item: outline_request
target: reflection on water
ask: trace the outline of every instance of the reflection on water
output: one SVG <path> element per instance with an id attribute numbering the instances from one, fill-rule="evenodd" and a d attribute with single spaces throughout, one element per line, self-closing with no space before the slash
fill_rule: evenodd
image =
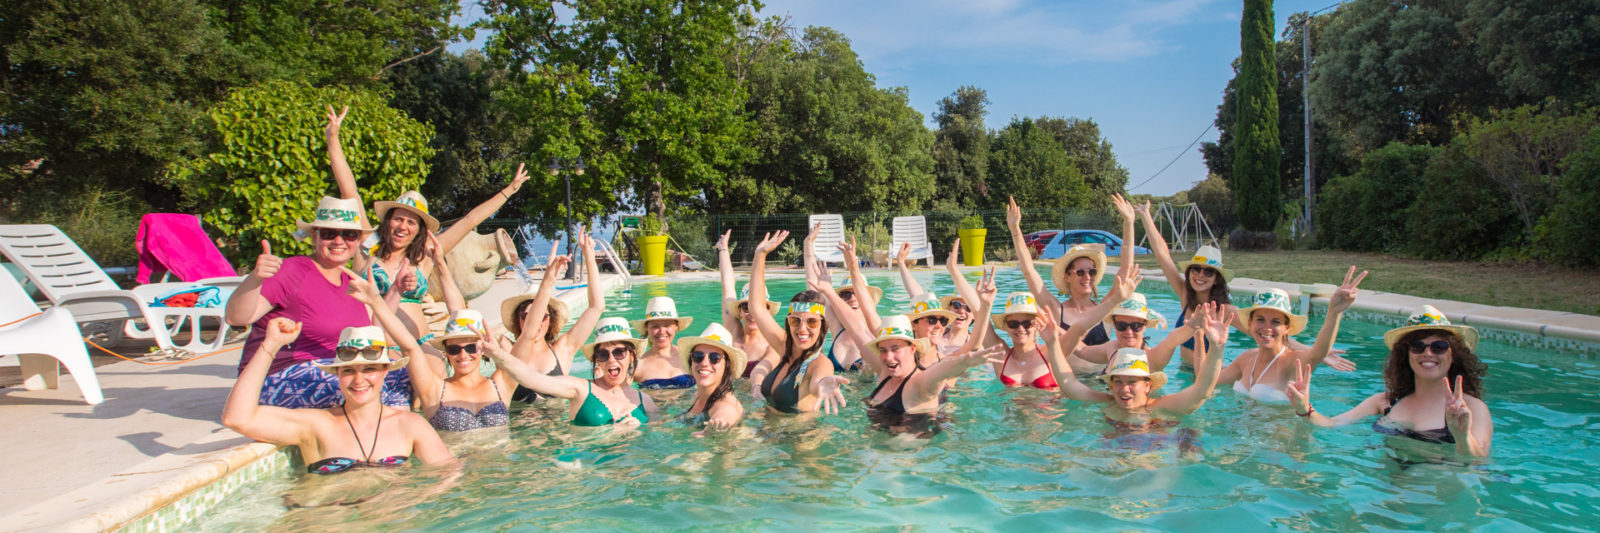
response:
<path id="1" fill-rule="evenodd" d="M 1278 529 L 1582 529 L 1598 522 L 1600 493 L 1593 483 L 1600 407 L 1593 366 L 1485 341 L 1480 349 L 1490 367 L 1487 401 L 1496 420 L 1495 460 L 1466 466 L 1439 447 L 1376 434 L 1365 423 L 1339 429 L 1314 429 L 1300 422 L 1286 406 L 1260 405 L 1224 389 L 1177 426 L 1136 434 L 1108 425 L 1099 406 L 1067 401 L 1045 391 L 1003 388 L 986 368 L 974 370 L 951 390 L 936 433 L 920 439 L 874 429 L 860 401 L 875 383 L 857 378 L 844 391 L 850 403 L 841 415 L 769 416 L 745 386 L 735 386 L 750 415 L 733 431 L 700 438 L 676 419 L 691 401 L 687 391 L 650 391 L 665 410 L 644 429 L 578 428 L 568 425 L 565 401 L 546 402 L 516 409 L 511 428 L 449 435 L 446 440 L 464 461 L 459 471 L 408 468 L 402 472 L 364 471 L 337 477 L 286 476 L 257 484 L 202 526 L 207 530 L 399 529 L 464 530 L 615 529 L 633 531 L 699 527 L 749 529 L 975 528 L 988 530 L 1135 529 L 1193 530 Z M 1339 412 L 1381 389 L 1382 326 L 1346 322 L 1341 345 L 1360 368 L 1348 374 L 1318 369 L 1316 403 L 1323 412 Z M 637 290 L 608 304 L 608 313 L 635 314 L 649 296 L 669 288 L 683 314 L 715 318 L 721 291 L 713 282 Z M 886 288 L 885 312 L 907 301 L 897 282 L 878 277 L 873 283 Z M 1179 391 L 1195 379 L 1174 364 L 1164 394 Z M 1151 307 L 1171 317 L 1178 307 L 1171 294 L 1151 294 Z M 799 290 L 798 279 L 773 283 L 778 296 Z M 1245 349 L 1249 338 L 1236 334 L 1227 347 L 1230 355 Z M 1014 272 L 1002 278 L 1002 293 L 1022 284 Z M 1504 358 L 1549 360 L 1549 364 L 1515 365 Z M 1572 372 L 1549 373 L 1550 364 L 1578 365 Z M 930 275 L 923 285 L 949 290 Z M 291 499 L 307 507 L 285 508 Z"/>

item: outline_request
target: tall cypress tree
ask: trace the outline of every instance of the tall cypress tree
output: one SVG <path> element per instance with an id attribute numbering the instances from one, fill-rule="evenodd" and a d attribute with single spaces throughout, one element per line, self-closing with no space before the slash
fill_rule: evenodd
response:
<path id="1" fill-rule="evenodd" d="M 1274 229 L 1281 215 L 1279 169 L 1281 154 L 1278 126 L 1278 104 L 1276 95 L 1274 25 L 1272 0 L 1244 0 L 1241 24 L 1241 50 L 1234 147 L 1235 151 L 1233 182 L 1240 223 L 1246 229 L 1254 231 L 1270 231 Z"/>

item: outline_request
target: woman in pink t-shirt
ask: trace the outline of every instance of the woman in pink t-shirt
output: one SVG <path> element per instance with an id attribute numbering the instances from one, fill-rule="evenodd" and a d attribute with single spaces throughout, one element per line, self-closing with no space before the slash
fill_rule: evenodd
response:
<path id="1" fill-rule="evenodd" d="M 231 326 L 254 325 L 245 343 L 239 368 L 243 369 L 265 339 L 266 326 L 273 318 L 284 317 L 304 325 L 298 338 L 277 351 L 262 390 L 261 404 L 295 408 L 306 407 L 325 408 L 338 404 L 341 397 L 336 379 L 312 365 L 315 360 L 333 358 L 341 330 L 372 324 L 366 306 L 347 294 L 350 279 L 342 269 L 357 253 L 361 240 L 372 231 L 361 214 L 360 201 L 322 197 L 312 223 L 297 222 L 303 232 L 309 232 L 313 248 L 312 254 L 283 259 L 273 255 L 267 240 L 253 270 L 228 300 L 225 318 Z M 409 406 L 411 388 L 408 374 L 403 369 L 387 374 L 382 401 L 388 405 Z"/>

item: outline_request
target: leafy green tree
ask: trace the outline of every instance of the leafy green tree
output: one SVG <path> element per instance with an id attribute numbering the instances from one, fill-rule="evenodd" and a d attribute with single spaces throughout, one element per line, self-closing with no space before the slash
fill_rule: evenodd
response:
<path id="1" fill-rule="evenodd" d="M 1214 233 L 1220 235 L 1231 231 L 1237 224 L 1236 203 L 1227 181 L 1214 174 L 1206 179 L 1195 183 L 1194 187 L 1187 191 L 1180 191 L 1183 197 L 1174 199 L 1175 203 L 1194 202 L 1205 218 L 1208 225 Z"/>
<path id="2" fill-rule="evenodd" d="M 1581 150 L 1574 153 L 1565 161 L 1568 171 L 1558 183 L 1558 195 L 1554 207 L 1540 222 L 1535 241 L 1544 258 L 1565 264 L 1593 267 L 1600 266 L 1600 233 L 1593 229 L 1594 220 L 1600 220 L 1600 126 L 1589 132 Z"/>
<path id="3" fill-rule="evenodd" d="M 731 175 L 726 185 L 706 191 L 711 209 L 716 212 L 804 212 L 823 206 L 830 211 L 913 211 L 922 209 L 934 195 L 933 161 L 929 154 L 932 136 L 922 124 L 922 115 L 909 106 L 905 88 L 879 89 L 842 34 L 826 27 L 809 27 L 798 41 L 778 34 L 784 42 L 763 47 L 746 74 L 749 99 L 744 108 L 751 121 L 750 140 L 757 154 L 740 171 Z"/>
<path id="4" fill-rule="evenodd" d="M 450 18 L 461 11 L 457 0 L 344 0 L 333 2 L 314 0 L 199 0 L 209 7 L 212 19 L 225 31 L 232 46 L 253 59 L 251 66 L 265 70 L 261 74 L 270 78 L 306 81 L 315 84 L 337 83 L 351 85 L 366 85 L 379 80 L 385 71 L 413 60 L 441 51 L 444 45 L 462 35 L 462 30 L 451 25 Z"/>
<path id="5" fill-rule="evenodd" d="M 963 86 L 938 102 L 938 109 L 931 115 L 938 127 L 934 134 L 933 156 L 937 187 L 935 209 L 949 211 L 969 210 L 981 205 L 994 205 L 990 199 L 987 178 L 991 136 L 984 123 L 989 101 L 984 90 L 975 86 Z"/>
<path id="6" fill-rule="evenodd" d="M 26 219 L 28 209 L 43 206 L 12 203 L 24 197 L 43 201 L 42 192 L 72 197 L 90 190 L 132 194 L 135 204 L 143 208 L 146 197 L 160 209 L 176 208 L 175 193 L 154 178 L 160 169 L 200 143 L 189 124 L 248 69 L 237 56 L 230 54 L 221 34 L 209 25 L 204 9 L 187 0 L 129 1 L 30 0 L 6 3 L 0 18 L 0 62 L 3 66 L 3 96 L 0 100 L 0 217 L 17 208 Z"/>
<path id="7" fill-rule="evenodd" d="M 1278 126 L 1278 104 L 1274 76 L 1276 72 L 1273 33 L 1272 0 L 1245 0 L 1241 23 L 1241 48 L 1238 95 L 1238 110 L 1235 121 L 1235 144 L 1233 188 L 1238 202 L 1239 219 L 1244 229 L 1261 232 L 1274 230 L 1281 213 L 1280 161 L 1281 153 Z"/>
<path id="8" fill-rule="evenodd" d="M 1037 126 L 1049 132 L 1063 147 L 1075 167 L 1079 169 L 1097 201 L 1109 204 L 1111 195 L 1124 193 L 1128 179 L 1128 171 L 1117 162 L 1110 143 L 1102 137 L 1098 125 L 1091 119 L 1041 117 L 1035 121 Z"/>
<path id="9" fill-rule="evenodd" d="M 1391 252 L 1403 250 L 1410 242 L 1411 236 L 1408 232 L 1408 214 L 1412 205 L 1419 200 L 1419 176 L 1423 176 L 1437 149 L 1429 146 L 1416 146 L 1395 142 L 1367 154 L 1356 174 L 1332 179 L 1319 198 L 1321 207 L 1317 210 L 1318 244 L 1329 247 L 1354 250 Z"/>
<path id="10" fill-rule="evenodd" d="M 1458 24 L 1465 35 L 1470 36 L 1479 59 L 1502 92 L 1515 104 L 1534 104 L 1552 98 L 1561 108 L 1570 108 L 1576 105 L 1600 103 L 1600 85 L 1594 82 L 1600 78 L 1600 4 L 1589 0 L 1472 0 L 1465 3 L 1465 19 Z"/>
<path id="11" fill-rule="evenodd" d="M 541 156 L 585 157 L 589 171 L 573 184 L 575 199 L 581 190 L 595 192 L 600 198 L 581 207 L 609 209 L 618 206 L 622 197 L 636 197 L 648 212 L 660 215 L 701 198 L 704 190 L 724 182 L 727 170 L 738 167 L 748 155 L 745 120 L 740 111 L 746 97 L 723 61 L 740 26 L 752 24 L 753 3 L 748 0 L 697 2 L 650 0 L 615 2 L 577 0 L 563 3 L 572 13 L 558 17 L 553 3 L 528 0 L 487 1 L 485 26 L 495 31 L 487 46 L 491 59 L 521 76 L 496 93 L 517 120 L 531 123 L 524 152 Z M 532 203 L 524 207 L 530 215 L 553 212 Z"/>
<path id="12" fill-rule="evenodd" d="M 236 91 L 207 112 L 204 124 L 213 140 L 208 152 L 173 167 L 170 176 L 203 206 L 202 219 L 233 241 L 223 252 L 243 265 L 260 253 L 255 243 L 266 238 L 281 255 L 309 252 L 308 243 L 291 238 L 297 220 L 308 220 L 321 196 L 333 194 L 323 132 L 326 122 L 326 105 L 351 107 L 341 129 L 344 150 L 364 199 L 392 198 L 406 190 L 418 188 L 429 169 L 426 163 L 434 152 L 428 145 L 433 129 L 386 105 L 389 95 L 374 91 L 334 87 L 315 88 L 299 83 L 272 81 Z"/>
<path id="13" fill-rule="evenodd" d="M 996 134 L 989 160 L 989 181 L 996 189 L 1014 197 L 1020 205 L 1049 209 L 1086 209 L 1098 204 L 1092 199 L 1093 193 L 1083 176 L 1070 159 L 1066 151 L 1051 133 L 1038 125 L 1032 118 L 1017 118 Z M 996 208 L 1004 199 L 993 199 Z"/>
<path id="14" fill-rule="evenodd" d="M 1465 153 L 1465 138 L 1459 136 L 1429 159 L 1421 178 L 1417 196 L 1406 214 L 1407 242 L 1406 251 L 1424 258 L 1474 260 L 1497 254 L 1501 250 L 1513 249 L 1524 241 L 1524 234 L 1515 209 L 1505 199 L 1504 189 L 1488 177 L 1483 167 Z"/>
<path id="15" fill-rule="evenodd" d="M 1500 185 L 1504 200 L 1515 209 L 1523 226 L 1525 236 L 1532 237 L 1540 218 L 1554 202 L 1564 160 L 1583 146 L 1586 135 L 1600 120 L 1593 111 L 1572 116 L 1543 110 L 1535 106 L 1523 106 L 1508 111 L 1492 113 L 1489 118 L 1470 120 L 1460 140 L 1465 155 L 1478 163 L 1489 178 Z"/>

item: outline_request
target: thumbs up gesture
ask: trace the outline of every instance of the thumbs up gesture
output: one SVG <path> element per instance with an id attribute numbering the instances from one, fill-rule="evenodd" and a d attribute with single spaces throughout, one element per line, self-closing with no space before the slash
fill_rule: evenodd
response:
<path id="1" fill-rule="evenodd" d="M 255 265 L 254 274 L 261 278 L 271 278 L 281 267 L 283 260 L 277 256 L 273 255 L 271 250 L 270 243 L 266 240 L 261 241 L 263 252 L 258 258 Z"/>

